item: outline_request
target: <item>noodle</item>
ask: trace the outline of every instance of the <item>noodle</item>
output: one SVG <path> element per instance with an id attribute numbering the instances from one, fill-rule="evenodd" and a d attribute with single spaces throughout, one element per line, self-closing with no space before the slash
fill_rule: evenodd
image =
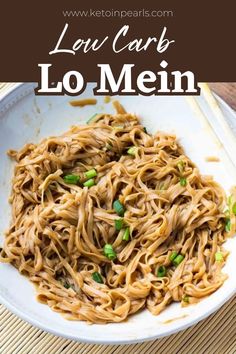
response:
<path id="1" fill-rule="evenodd" d="M 159 132 L 153 136 L 147 133 L 136 116 L 124 112 L 122 107 L 116 103 L 120 113 L 113 115 L 99 114 L 87 126 L 74 126 L 62 136 L 46 138 L 38 144 L 27 144 L 19 152 L 11 150 L 9 155 L 16 160 L 11 197 L 12 209 L 12 221 L 1 252 L 1 261 L 10 263 L 37 285 L 37 299 L 72 320 L 83 320 L 94 323 L 120 322 L 145 307 L 155 316 L 173 301 L 191 304 L 212 293 L 222 285 L 227 277 L 221 271 L 228 253 L 221 247 L 227 236 L 235 232 L 235 217 L 228 235 L 225 229 L 225 196 L 221 187 L 210 177 L 200 175 L 198 169 L 186 155 L 174 136 Z M 113 207 L 114 200 L 118 200 L 125 209 L 123 221 L 125 225 L 119 230 L 115 230 L 115 220 L 120 219 Z M 95 168 L 97 174 L 90 188 L 84 186 L 85 172 Z M 106 244 L 111 245 L 117 257 L 113 260 L 108 258 L 103 248 Z M 79 183 L 70 184 L 65 181 L 65 175 L 80 176 Z M 128 228 L 127 240 L 123 239 L 126 228 Z M 173 251 L 179 257 L 172 260 Z M 93 273 L 97 274 L 98 280 L 94 280 Z M 217 260 L 215 254 L 220 254 L 221 258 Z M 163 274 L 158 275 L 162 268 Z"/>
<path id="2" fill-rule="evenodd" d="M 88 98 L 86 99 L 74 100 L 69 102 L 71 106 L 78 107 L 83 107 L 87 105 L 95 105 L 97 104 L 97 100 L 92 98 Z"/>

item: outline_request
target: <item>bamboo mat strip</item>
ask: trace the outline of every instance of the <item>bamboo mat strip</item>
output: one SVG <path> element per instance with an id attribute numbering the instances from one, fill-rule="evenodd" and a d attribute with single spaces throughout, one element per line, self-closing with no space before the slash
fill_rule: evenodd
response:
<path id="1" fill-rule="evenodd" d="M 5 91 L 11 87 L 12 87 L 16 84 L 14 83 L 0 83 L 0 94 L 4 93 Z"/>
<path id="2" fill-rule="evenodd" d="M 207 319 L 186 330 L 162 339 L 139 344 L 135 344 L 122 346 L 112 345 L 108 346 L 104 345 L 95 345 L 75 342 L 52 335 L 34 327 L 18 318 L 7 310 L 4 306 L 0 305 L 0 354 L 98 354 L 236 354 L 236 296 L 230 300 L 218 311 Z M 6 90 L 15 84 L 13 83 L 0 83 L 0 95 Z"/>
<path id="3" fill-rule="evenodd" d="M 113 345 L 114 346 L 96 345 L 78 343 L 49 334 L 22 321 L 12 314 L 1 305 L 0 308 L 0 354 L 84 354 L 88 353 L 97 354 L 152 354 L 154 353 L 161 354 L 225 354 L 236 353 L 236 296 L 229 301 L 217 312 L 205 320 L 186 330 L 162 339 L 145 343 L 121 346 Z"/>

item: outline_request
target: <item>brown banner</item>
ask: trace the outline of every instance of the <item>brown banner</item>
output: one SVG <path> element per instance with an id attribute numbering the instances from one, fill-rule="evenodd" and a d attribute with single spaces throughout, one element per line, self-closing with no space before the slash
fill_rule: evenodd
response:
<path id="1" fill-rule="evenodd" d="M 235 2 L 231 0 L 219 1 L 159 0 L 142 2 L 132 1 L 81 1 L 77 0 L 63 1 L 31 1 L 27 0 L 15 1 L 10 0 L 2 2 L 0 17 L 1 49 L 0 81 L 40 81 L 39 63 L 50 63 L 50 81 L 61 80 L 65 73 L 70 70 L 75 70 L 81 73 L 86 81 L 98 81 L 100 73 L 96 64 L 108 63 L 112 68 L 114 75 L 118 75 L 124 64 L 135 64 L 133 79 L 141 72 L 145 70 L 150 70 L 156 73 L 161 70 L 160 64 L 164 59 L 168 64 L 168 71 L 178 70 L 182 72 L 189 70 L 194 73 L 197 81 L 226 82 L 236 81 L 235 57 Z M 72 51 L 73 45 L 75 54 L 67 53 L 49 54 L 55 47 L 66 23 L 68 26 L 59 48 Z M 148 37 L 155 38 L 145 50 L 127 50 L 127 45 L 135 40 L 140 41 L 140 48 L 146 44 Z M 161 47 L 160 38 L 166 26 L 165 39 L 174 40 L 163 53 L 157 52 L 158 40 Z M 125 47 L 121 52 L 115 53 L 112 49 L 114 39 L 123 25 L 129 25 L 126 35 L 121 34 L 117 43 L 117 50 Z M 102 42 L 107 35 L 109 37 L 97 51 L 90 50 L 86 53 L 83 52 L 97 39 L 97 45 Z M 85 46 L 90 37 L 92 41 Z"/>

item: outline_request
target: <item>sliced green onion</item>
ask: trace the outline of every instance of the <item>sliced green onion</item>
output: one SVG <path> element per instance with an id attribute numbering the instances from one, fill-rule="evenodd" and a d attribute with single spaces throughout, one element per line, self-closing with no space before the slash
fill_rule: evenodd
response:
<path id="1" fill-rule="evenodd" d="M 148 134 L 146 127 L 143 127 L 143 131 L 147 134 Z"/>
<path id="2" fill-rule="evenodd" d="M 94 115 L 90 117 L 88 121 L 85 123 L 89 124 L 95 120 L 95 117 L 99 114 L 95 113 Z"/>
<path id="3" fill-rule="evenodd" d="M 92 170 L 89 170 L 84 173 L 86 178 L 89 179 L 90 179 L 97 176 L 97 171 L 94 169 L 90 169 Z"/>
<path id="4" fill-rule="evenodd" d="M 64 286 L 67 290 L 68 289 L 71 287 L 70 284 L 66 283 L 65 282 Z"/>
<path id="5" fill-rule="evenodd" d="M 166 275 L 167 271 L 165 266 L 163 265 L 161 265 L 157 270 L 157 277 L 164 277 Z"/>
<path id="6" fill-rule="evenodd" d="M 235 216 L 236 214 L 236 202 L 235 202 L 232 207 L 232 211 Z"/>
<path id="7" fill-rule="evenodd" d="M 177 267 L 183 260 L 184 258 L 184 256 L 180 254 L 176 256 L 172 263 L 173 263 L 173 265 Z"/>
<path id="8" fill-rule="evenodd" d="M 63 181 L 64 179 L 65 183 L 70 184 L 77 184 L 80 180 L 80 176 L 72 174 L 68 175 L 70 174 L 66 175 L 63 177 Z"/>
<path id="9" fill-rule="evenodd" d="M 165 190 L 165 185 L 163 181 L 161 184 L 160 182 L 159 189 L 160 190 Z"/>
<path id="10" fill-rule="evenodd" d="M 95 272 L 93 273 L 92 274 L 92 279 L 96 282 L 102 284 L 103 284 L 103 280 L 101 275 L 99 274 L 101 273 Z"/>
<path id="11" fill-rule="evenodd" d="M 127 227 L 124 232 L 122 239 L 124 241 L 129 241 L 130 237 L 130 231 L 129 227 Z"/>
<path id="12" fill-rule="evenodd" d="M 226 232 L 230 232 L 231 228 L 231 222 L 229 218 L 227 218 L 225 224 L 225 230 Z"/>
<path id="13" fill-rule="evenodd" d="M 123 218 L 122 218 L 115 220 L 115 228 L 118 232 L 119 231 L 123 228 L 124 221 Z"/>
<path id="14" fill-rule="evenodd" d="M 95 185 L 95 180 L 92 178 L 83 183 L 83 186 L 86 187 L 90 188 L 91 187 Z"/>
<path id="15" fill-rule="evenodd" d="M 113 203 L 113 207 L 116 212 L 119 216 L 124 216 L 125 209 L 123 205 L 121 204 L 119 200 L 115 200 Z"/>
<path id="16" fill-rule="evenodd" d="M 135 156 L 135 153 L 137 149 L 137 147 L 133 146 L 134 147 L 130 147 L 127 151 L 128 154 L 134 156 Z"/>
<path id="17" fill-rule="evenodd" d="M 189 296 L 188 295 L 184 295 L 182 298 L 183 301 L 187 303 L 189 303 Z"/>
<path id="18" fill-rule="evenodd" d="M 169 258 L 172 263 L 173 261 L 177 256 L 179 254 L 175 251 L 173 251 L 170 256 Z"/>
<path id="19" fill-rule="evenodd" d="M 221 252 L 216 252 L 215 255 L 215 261 L 220 262 L 224 261 L 224 260 L 223 256 Z"/>
<path id="20" fill-rule="evenodd" d="M 186 178 L 182 177 L 180 179 L 180 185 L 184 187 L 185 185 L 186 187 L 187 182 Z"/>
<path id="21" fill-rule="evenodd" d="M 180 160 L 177 164 L 177 166 L 179 170 L 180 173 L 183 173 L 184 169 L 184 164 L 183 160 Z"/>
<path id="22" fill-rule="evenodd" d="M 108 151 L 113 149 L 113 146 L 111 144 L 107 143 L 103 148 L 103 151 Z"/>
<path id="23" fill-rule="evenodd" d="M 115 251 L 114 252 L 113 248 L 111 244 L 106 244 L 103 249 L 104 254 L 109 260 L 113 260 L 116 259 L 117 255 Z"/>

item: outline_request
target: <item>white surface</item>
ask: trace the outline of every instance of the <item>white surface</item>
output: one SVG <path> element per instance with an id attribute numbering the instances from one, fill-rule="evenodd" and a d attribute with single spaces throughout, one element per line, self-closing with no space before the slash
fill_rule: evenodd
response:
<path id="1" fill-rule="evenodd" d="M 232 251 L 223 270 L 228 274 L 229 278 L 221 288 L 209 297 L 203 300 L 198 304 L 183 308 L 177 303 L 171 305 L 158 316 L 153 316 L 146 310 L 129 318 L 126 322 L 117 324 L 97 325 L 89 325 L 84 322 L 74 322 L 68 321 L 45 305 L 39 304 L 35 298 L 35 290 L 33 285 L 10 265 L 0 264 L 0 301 L 20 317 L 36 326 L 54 334 L 81 341 L 93 343 L 130 343 L 153 339 L 170 334 L 185 328 L 199 321 L 217 309 L 236 292 L 235 272 L 236 266 L 236 238 L 227 241 L 226 248 Z M 72 125 L 84 123 L 91 116 L 95 113 L 106 112 L 113 112 L 112 105 L 103 103 L 103 97 L 98 97 L 98 106 L 72 107 L 67 103 L 73 98 L 64 96 L 56 97 L 34 97 L 33 84 L 23 84 L 12 90 L 9 94 L 4 96 L 0 103 L 0 201 L 1 205 L 0 222 L 0 244 L 3 244 L 4 230 L 8 227 L 10 220 L 10 208 L 8 202 L 8 197 L 10 193 L 10 182 L 14 167 L 5 152 L 10 148 L 17 149 L 27 142 L 38 142 L 41 138 L 62 133 Z M 132 97 L 120 97 L 119 100 L 129 112 L 133 112 L 138 114 L 147 130 L 153 133 L 158 130 L 163 130 L 177 135 L 186 152 L 199 167 L 202 173 L 214 175 L 215 179 L 227 190 L 235 183 L 235 168 L 227 157 L 223 148 L 219 148 L 211 138 L 208 131 L 203 129 L 199 121 L 188 106 L 184 97 L 160 97 L 149 97 L 136 96 Z M 221 101 L 222 108 L 232 127 L 236 119 L 235 114 L 226 104 Z M 204 158 L 211 155 L 220 157 L 221 163 L 207 163 Z M 204 100 L 200 97 L 198 101 L 207 113 L 210 121 L 215 121 L 205 105 Z M 92 97 L 92 85 L 88 85 L 87 89 L 80 97 Z M 216 126 L 218 132 L 227 148 L 227 137 L 221 135 L 220 129 Z M 171 319 L 177 319 L 169 323 L 163 323 Z"/>

